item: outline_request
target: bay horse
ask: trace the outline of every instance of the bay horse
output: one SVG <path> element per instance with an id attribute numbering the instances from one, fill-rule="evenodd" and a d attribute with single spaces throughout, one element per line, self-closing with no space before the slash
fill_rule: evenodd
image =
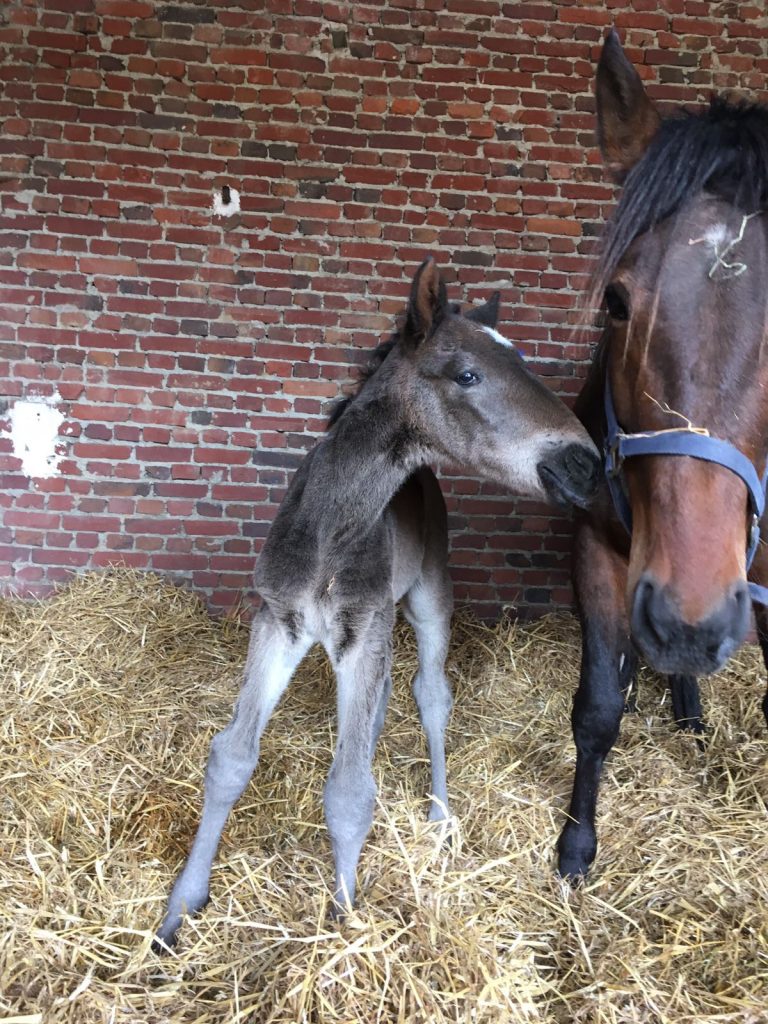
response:
<path id="1" fill-rule="evenodd" d="M 617 737 L 627 691 L 640 656 L 654 669 L 668 676 L 675 718 L 681 727 L 702 731 L 697 676 L 719 670 L 746 636 L 753 602 L 762 651 L 768 665 L 768 547 L 758 539 L 764 507 L 768 440 L 768 214 L 768 107 L 715 98 L 703 112 L 661 118 L 612 29 L 604 42 L 596 77 L 598 137 L 605 164 L 624 187 L 595 274 L 590 307 L 604 301 L 605 328 L 575 411 L 606 455 L 606 476 L 595 504 L 577 519 L 573 579 L 583 638 L 581 673 L 571 716 L 578 759 L 569 816 L 558 841 L 560 874 L 577 880 L 585 875 L 596 853 L 595 811 L 602 764 Z M 768 696 L 762 707 L 768 721 Z"/>
<path id="2" fill-rule="evenodd" d="M 561 503 L 586 504 L 597 485 L 600 465 L 596 448 L 572 412 L 529 371 L 514 346 L 496 331 L 499 295 L 463 316 L 449 302 L 436 263 L 428 258 L 415 274 L 402 330 L 377 350 L 372 369 L 356 395 L 334 414 L 329 431 L 302 461 L 280 506 L 256 567 L 255 585 L 263 600 L 252 624 L 244 683 L 230 723 L 212 741 L 206 772 L 202 817 L 188 859 L 173 887 L 154 948 L 161 950 L 174 942 L 184 913 L 194 913 L 207 902 L 211 867 L 226 820 L 257 765 L 261 733 L 303 656 L 315 641 L 324 645 L 336 674 L 338 727 L 335 755 L 324 792 L 324 808 L 335 864 L 333 907 L 338 917 L 354 903 L 357 862 L 372 821 L 376 787 L 370 766 L 391 691 L 392 632 L 397 601 L 417 634 L 419 665 L 412 686 L 431 761 L 431 820 L 448 816 L 444 734 L 453 698 L 444 672 L 452 607 L 446 511 L 440 488 L 427 464 L 446 459 L 520 494 Z"/>

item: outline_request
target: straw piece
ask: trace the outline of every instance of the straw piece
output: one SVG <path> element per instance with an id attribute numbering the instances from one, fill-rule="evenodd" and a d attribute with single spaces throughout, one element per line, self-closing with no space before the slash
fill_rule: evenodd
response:
<path id="1" fill-rule="evenodd" d="M 619 744 L 607 763 L 600 807 L 601 849 L 588 885 L 573 892 L 553 873 L 553 849 L 567 803 L 574 758 L 568 719 L 579 659 L 579 630 L 568 616 L 549 617 L 526 627 L 504 621 L 493 629 L 462 615 L 455 622 L 449 669 L 457 700 L 448 735 L 452 841 L 425 821 L 428 766 L 409 685 L 416 664 L 414 638 L 405 624 L 396 629 L 394 695 L 374 766 L 380 789 L 374 826 L 362 854 L 359 908 L 340 929 L 327 922 L 331 862 L 322 815 L 322 789 L 332 753 L 334 684 L 323 653 L 310 654 L 264 736 L 261 763 L 224 836 L 207 910 L 182 928 L 178 952 L 161 960 L 148 949 L 169 888 L 195 828 L 209 738 L 228 720 L 244 659 L 248 631 L 235 620 L 211 620 L 196 597 L 151 575 L 115 571 L 81 576 L 47 602 L 0 601 L 0 864 L 0 1019 L 68 1024 L 138 1021 L 154 1024 L 371 1024 L 377 1022 L 588 1024 L 765 1024 L 768 1017 L 768 739 L 760 708 L 765 673 L 755 648 L 742 649 L 722 674 L 703 683 L 710 733 L 705 751 L 672 728 L 663 683 L 648 673 L 639 680 L 640 713 L 626 716 Z"/>

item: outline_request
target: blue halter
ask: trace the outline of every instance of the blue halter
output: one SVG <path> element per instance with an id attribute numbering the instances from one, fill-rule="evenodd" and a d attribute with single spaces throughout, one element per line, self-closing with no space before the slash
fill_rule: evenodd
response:
<path id="1" fill-rule="evenodd" d="M 752 520 L 747 548 L 746 565 L 747 572 L 753 561 L 760 538 L 760 521 L 765 508 L 768 479 L 768 465 L 761 479 L 750 459 L 729 442 L 690 427 L 626 434 L 621 430 L 615 412 L 608 371 L 606 373 L 604 391 L 604 406 L 606 422 L 605 455 L 605 475 L 616 513 L 630 535 L 632 531 L 632 513 L 621 479 L 622 464 L 626 458 L 644 455 L 662 455 L 687 456 L 721 465 L 736 474 L 744 483 L 747 489 L 752 516 Z M 768 606 L 768 588 L 749 581 L 748 586 L 751 600 Z"/>

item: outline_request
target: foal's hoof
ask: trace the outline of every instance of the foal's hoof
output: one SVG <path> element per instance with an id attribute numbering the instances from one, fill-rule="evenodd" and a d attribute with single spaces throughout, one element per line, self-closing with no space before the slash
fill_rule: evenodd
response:
<path id="1" fill-rule="evenodd" d="M 354 910 L 354 905 L 333 898 L 330 903 L 327 916 L 330 923 L 338 925 L 342 925 L 346 921 L 348 916 Z"/>
<path id="2" fill-rule="evenodd" d="M 440 803 L 432 802 L 428 816 L 428 823 L 435 828 L 440 828 L 440 845 L 450 850 L 454 847 L 456 832 L 456 826 L 452 816 L 445 806 Z"/>
<path id="3" fill-rule="evenodd" d="M 177 943 L 177 931 L 165 937 L 161 937 L 160 935 L 156 935 L 151 944 L 151 952 L 159 956 L 166 956 L 173 951 Z"/>

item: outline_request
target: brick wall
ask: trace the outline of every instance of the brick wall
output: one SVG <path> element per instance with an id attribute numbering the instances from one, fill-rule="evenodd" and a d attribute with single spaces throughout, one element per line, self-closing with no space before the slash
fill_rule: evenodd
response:
<path id="1" fill-rule="evenodd" d="M 564 396 L 576 393 L 588 353 L 568 329 L 600 227 L 613 199 L 593 144 L 592 76 L 603 30 L 615 21 L 653 95 L 664 101 L 700 102 L 714 89 L 735 87 L 766 98 L 768 18 L 764 1 L 712 3 L 699 0 L 521 3 L 498 0 L 393 0 L 389 2 L 184 0 L 175 5 L 136 0 L 8 0 L 0 8 L 0 199 L 0 383 L 4 434 L 0 435 L 0 580 L 23 593 L 41 593 L 74 570 L 119 563 L 175 574 L 206 594 L 213 606 L 227 607 L 249 586 L 253 563 L 292 470 L 323 426 L 328 407 L 370 348 L 391 328 L 417 262 L 432 251 L 446 270 L 452 297 L 475 300 L 502 289 L 504 329 Z M 442 476 L 452 514 L 454 575 L 459 599 L 490 615 L 506 602 L 539 610 L 568 600 L 569 521 L 463 476 Z M 12 451 L 12 417 L 17 403 L 42 394 L 59 412 L 58 465 L 49 477 L 30 480 Z M 212 215 L 212 192 L 226 183 L 240 192 L 242 212 L 229 218 Z"/>

